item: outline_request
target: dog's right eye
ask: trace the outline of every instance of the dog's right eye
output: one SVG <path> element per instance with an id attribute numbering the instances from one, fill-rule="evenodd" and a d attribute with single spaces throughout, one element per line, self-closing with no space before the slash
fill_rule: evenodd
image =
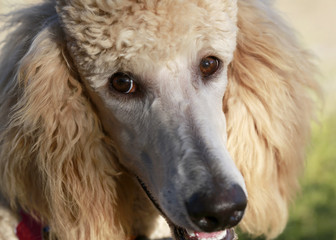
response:
<path id="1" fill-rule="evenodd" d="M 120 93 L 127 94 L 133 93 L 137 90 L 137 86 L 132 77 L 125 73 L 119 72 L 117 72 L 111 76 L 109 80 L 109 84 L 110 88 Z"/>

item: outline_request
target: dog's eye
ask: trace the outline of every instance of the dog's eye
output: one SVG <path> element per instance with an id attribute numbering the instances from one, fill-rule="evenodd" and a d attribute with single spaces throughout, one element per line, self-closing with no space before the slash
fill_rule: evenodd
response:
<path id="1" fill-rule="evenodd" d="M 215 73 L 219 68 L 220 64 L 220 60 L 217 58 L 213 56 L 210 56 L 203 58 L 200 63 L 199 68 L 203 77 L 208 77 Z"/>
<path id="2" fill-rule="evenodd" d="M 132 77 L 125 73 L 119 72 L 116 73 L 110 77 L 109 81 L 110 87 L 118 92 L 125 94 L 133 93 L 135 92 L 137 88 L 136 84 L 132 78 Z"/>

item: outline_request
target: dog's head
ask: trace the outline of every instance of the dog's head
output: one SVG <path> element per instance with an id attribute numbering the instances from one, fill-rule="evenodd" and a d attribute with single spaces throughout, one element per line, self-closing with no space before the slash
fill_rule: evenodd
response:
<path id="1" fill-rule="evenodd" d="M 186 229 L 185 236 L 193 239 L 200 238 L 228 239 L 224 230 L 233 227 L 242 219 L 247 202 L 247 196 L 244 181 L 226 148 L 226 122 L 223 110 L 223 98 L 227 83 L 227 70 L 236 45 L 236 1 L 215 1 L 128 1 L 96 2 L 89 4 L 85 1 L 69 1 L 59 10 L 69 42 L 68 47 L 84 83 L 97 110 L 105 130 L 114 142 L 121 164 L 137 177 L 149 195 L 174 229 Z M 200 232 L 218 232 L 207 234 Z"/>

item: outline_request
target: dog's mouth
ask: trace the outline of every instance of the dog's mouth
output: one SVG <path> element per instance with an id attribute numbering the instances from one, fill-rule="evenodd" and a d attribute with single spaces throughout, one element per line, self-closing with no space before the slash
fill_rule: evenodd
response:
<path id="1" fill-rule="evenodd" d="M 171 230 L 174 239 L 177 240 L 238 240 L 237 234 L 235 232 L 233 228 L 227 229 L 221 231 L 208 233 L 209 232 L 199 232 L 188 230 L 182 227 L 175 225 L 166 215 L 162 210 L 158 203 L 153 197 L 144 183 L 138 176 L 137 179 L 139 183 L 151 201 L 165 219 L 167 222 Z"/>
<path id="2" fill-rule="evenodd" d="M 223 231 L 209 233 L 205 232 L 196 232 L 187 230 L 183 228 L 177 226 L 173 224 L 173 226 L 170 224 L 174 237 L 174 239 L 179 240 L 237 240 L 238 238 L 233 228 L 223 230 Z"/>

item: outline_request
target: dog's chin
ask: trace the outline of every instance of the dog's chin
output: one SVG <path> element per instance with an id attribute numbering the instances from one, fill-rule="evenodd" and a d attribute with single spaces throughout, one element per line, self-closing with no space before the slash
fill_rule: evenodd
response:
<path id="1" fill-rule="evenodd" d="M 229 229 L 226 229 L 222 231 L 208 233 L 206 232 L 198 232 L 187 230 L 181 227 L 179 227 L 170 222 L 170 220 L 166 219 L 171 229 L 171 231 L 175 240 L 236 240 L 238 239 L 236 234 L 233 228 Z"/>
<path id="2" fill-rule="evenodd" d="M 180 226 L 178 226 L 172 222 L 162 210 L 160 206 L 149 191 L 147 187 L 142 180 L 138 177 L 137 178 L 137 179 L 139 183 L 147 195 L 148 197 L 164 218 L 167 222 L 169 226 L 174 239 L 177 240 L 237 240 L 238 238 L 233 228 L 227 229 L 221 231 L 215 232 L 200 232 L 189 230 Z"/>

